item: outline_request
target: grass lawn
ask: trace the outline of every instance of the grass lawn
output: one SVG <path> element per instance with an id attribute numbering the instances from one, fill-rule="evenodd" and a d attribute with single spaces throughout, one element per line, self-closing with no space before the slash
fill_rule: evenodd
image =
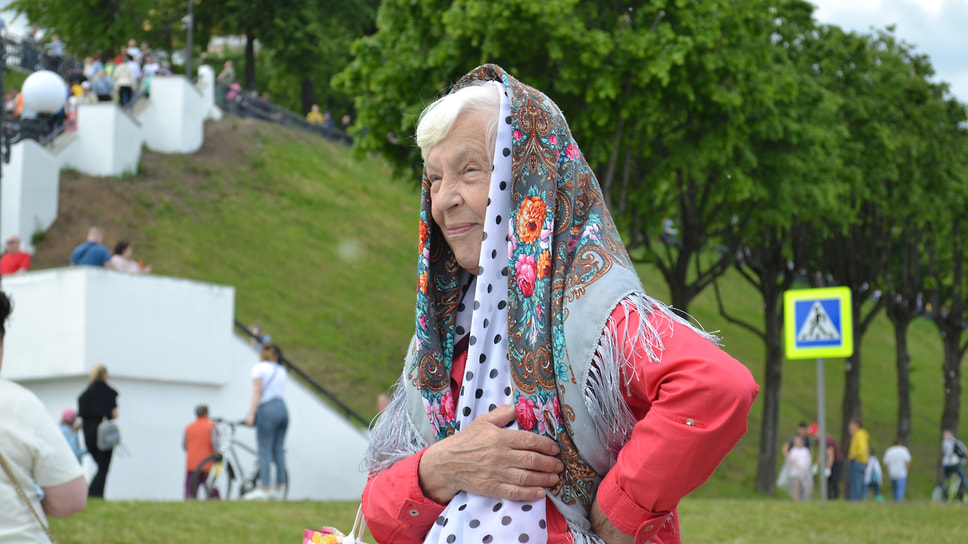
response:
<path id="1" fill-rule="evenodd" d="M 968 540 L 968 525 L 962 521 L 968 511 L 965 506 L 916 502 L 899 505 L 880 503 L 808 502 L 799 504 L 777 500 L 725 500 L 687 499 L 680 507 L 683 542 L 690 544 L 762 544 L 812 542 L 848 542 L 852 544 L 878 544 L 908 542 L 937 544 L 962 543 Z M 104 544 L 117 543 L 160 544 L 179 543 L 202 544 L 284 544 L 301 542 L 303 529 L 331 525 L 348 532 L 352 525 L 358 502 L 299 502 L 277 503 L 219 502 L 178 503 L 174 502 L 107 502 L 91 501 L 86 510 L 70 518 L 53 520 L 52 531 L 61 544 Z M 367 534 L 366 542 L 374 543 Z"/>

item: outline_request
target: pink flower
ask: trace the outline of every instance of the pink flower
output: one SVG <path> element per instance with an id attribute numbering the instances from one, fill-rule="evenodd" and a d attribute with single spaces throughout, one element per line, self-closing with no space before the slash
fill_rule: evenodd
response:
<path id="1" fill-rule="evenodd" d="M 578 237 L 573 237 L 569 240 L 568 247 L 568 251 L 569 253 L 575 251 L 573 250 L 577 247 L 578 241 Z"/>
<path id="2" fill-rule="evenodd" d="M 456 413 L 455 408 L 453 395 L 451 391 L 447 391 L 441 399 L 441 411 L 444 417 L 445 421 L 454 421 L 456 417 Z"/>
<path id="3" fill-rule="evenodd" d="M 525 297 L 529 297 L 534 293 L 537 271 L 537 265 L 532 255 L 523 254 L 519 256 L 515 266 L 515 279 L 518 287 Z"/>
<path id="4" fill-rule="evenodd" d="M 557 144 L 557 137 L 556 135 L 552 133 L 549 137 L 549 144 L 553 146 Z"/>
<path id="5" fill-rule="evenodd" d="M 572 160 L 576 160 L 578 157 L 578 149 L 576 145 L 572 143 L 570 143 L 565 147 L 564 151 L 567 157 Z"/>
<path id="6" fill-rule="evenodd" d="M 512 134 L 513 134 L 513 139 L 516 141 L 521 141 L 522 137 L 522 133 L 519 129 L 515 129 Z"/>
<path id="7" fill-rule="evenodd" d="M 517 421 L 522 428 L 529 431 L 533 429 L 537 422 L 535 414 L 535 406 L 534 402 L 523 396 L 519 398 L 515 408 Z"/>
<path id="8" fill-rule="evenodd" d="M 424 315 L 420 315 L 419 319 L 419 323 L 420 327 L 422 330 L 426 329 L 426 319 Z"/>

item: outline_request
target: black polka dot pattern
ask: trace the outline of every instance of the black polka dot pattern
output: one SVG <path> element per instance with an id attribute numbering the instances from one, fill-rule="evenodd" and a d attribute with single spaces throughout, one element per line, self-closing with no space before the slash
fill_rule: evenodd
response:
<path id="1" fill-rule="evenodd" d="M 509 230 L 514 226 L 509 214 L 511 207 L 511 148 L 504 145 L 512 142 L 513 121 L 507 99 L 502 99 L 505 122 L 498 127 L 493 169 L 477 273 L 470 282 L 458 310 L 457 322 L 468 337 L 467 361 L 479 361 L 473 371 L 465 369 L 464 379 L 456 403 L 458 428 L 464 428 L 477 418 L 503 405 L 515 403 L 511 378 L 508 348 L 508 322 Z M 452 499 L 440 518 L 432 526 L 425 542 L 442 543 L 487 543 L 542 542 L 547 540 L 544 500 L 528 503 L 483 497 L 462 491 Z M 519 429 L 513 420 L 507 428 Z"/>

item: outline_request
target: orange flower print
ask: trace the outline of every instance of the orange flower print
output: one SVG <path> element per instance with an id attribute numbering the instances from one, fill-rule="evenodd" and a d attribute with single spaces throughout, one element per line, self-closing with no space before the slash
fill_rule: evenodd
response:
<path id="1" fill-rule="evenodd" d="M 539 238 L 544 221 L 546 217 L 546 208 L 542 198 L 535 196 L 530 196 L 525 199 L 520 206 L 517 224 L 517 235 L 520 242 L 525 244 L 533 242 Z"/>
<path id="2" fill-rule="evenodd" d="M 426 295 L 428 291 L 428 275 L 426 270 L 419 275 L 418 280 L 419 289 L 420 293 Z"/>
<path id="3" fill-rule="evenodd" d="M 428 231 L 426 223 L 423 221 L 419 221 L 419 252 L 422 253 L 428 239 Z"/>
<path id="4" fill-rule="evenodd" d="M 551 257 L 549 251 L 544 251 L 540 256 L 537 263 L 537 277 L 539 280 L 550 276 L 551 272 Z"/>

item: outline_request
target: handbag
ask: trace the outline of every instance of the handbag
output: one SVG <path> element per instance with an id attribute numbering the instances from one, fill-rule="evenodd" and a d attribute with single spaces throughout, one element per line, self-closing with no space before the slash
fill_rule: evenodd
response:
<path id="1" fill-rule="evenodd" d="M 120 442 L 120 431 L 118 426 L 116 420 L 106 419 L 99 424 L 97 430 L 97 446 L 99 450 L 106 451 L 113 450 Z"/>
<path id="2" fill-rule="evenodd" d="M 18 494 L 25 504 L 26 504 L 36 520 L 43 530 L 52 544 L 57 544 L 48 526 L 44 524 L 39 515 L 26 495 L 22 487 L 13 474 L 3 455 L 0 453 L 0 463 L 6 475 L 17 491 Z"/>
<path id="3" fill-rule="evenodd" d="M 325 526 L 318 530 L 305 529 L 303 544 L 366 544 L 363 540 L 363 536 L 366 530 L 366 525 L 362 510 L 362 503 L 358 509 L 354 523 L 350 533 L 346 535 L 334 527 Z"/>

